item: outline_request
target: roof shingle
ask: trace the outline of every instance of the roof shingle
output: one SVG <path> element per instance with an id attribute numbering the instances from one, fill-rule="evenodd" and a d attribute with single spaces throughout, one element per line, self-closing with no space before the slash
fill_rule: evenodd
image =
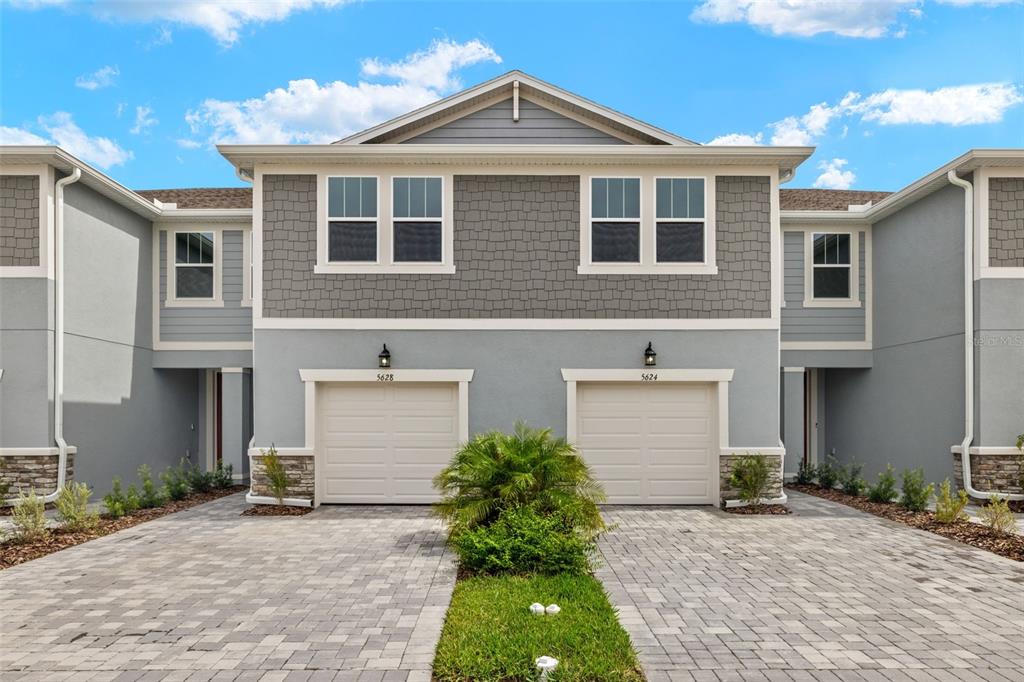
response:
<path id="1" fill-rule="evenodd" d="M 780 189 L 780 210 L 808 210 L 847 211 L 850 205 L 861 205 L 870 202 L 876 203 L 889 196 L 892 192 L 876 191 L 847 190 L 813 189 Z"/>
<path id="2" fill-rule="evenodd" d="M 227 209 L 252 208 L 252 190 L 248 187 L 237 188 L 194 188 L 172 189 L 137 190 L 136 193 L 147 199 L 176 204 L 178 209 Z"/>

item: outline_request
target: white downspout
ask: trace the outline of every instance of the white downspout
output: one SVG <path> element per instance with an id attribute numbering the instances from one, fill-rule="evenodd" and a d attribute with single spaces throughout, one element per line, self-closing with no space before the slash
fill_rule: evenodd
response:
<path id="1" fill-rule="evenodd" d="M 964 438 L 961 444 L 961 464 L 964 490 L 973 498 L 988 499 L 993 495 L 1012 500 L 1024 500 L 1024 495 L 980 491 L 973 487 L 971 476 L 970 455 L 970 445 L 974 439 L 974 340 L 973 327 L 974 323 L 973 228 L 973 185 L 959 177 L 954 169 L 947 172 L 949 182 L 963 189 L 965 202 L 964 221 L 964 252 L 965 340 L 965 419 Z"/>

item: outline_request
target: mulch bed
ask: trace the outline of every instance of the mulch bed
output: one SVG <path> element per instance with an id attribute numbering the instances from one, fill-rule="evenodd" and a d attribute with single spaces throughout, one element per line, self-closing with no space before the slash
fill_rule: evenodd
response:
<path id="1" fill-rule="evenodd" d="M 311 513 L 314 509 L 311 507 L 303 507 L 279 505 L 260 504 L 256 505 L 252 505 L 241 513 L 242 516 L 302 516 Z"/>
<path id="2" fill-rule="evenodd" d="M 727 507 L 723 507 L 723 511 L 731 514 L 742 515 L 786 515 L 792 512 L 784 505 L 770 505 L 762 504 L 757 506 Z"/>
<path id="3" fill-rule="evenodd" d="M 53 528 L 45 539 L 29 543 L 21 543 L 11 540 L 0 542 L 0 570 L 26 562 L 64 549 L 192 507 L 246 490 L 248 486 L 240 485 L 201 493 L 194 493 L 179 501 L 171 501 L 160 507 L 139 510 L 129 515 L 115 519 L 103 515 L 95 529 L 88 532 L 72 532 L 59 528 Z"/>
<path id="4" fill-rule="evenodd" d="M 977 523 L 967 521 L 945 524 L 937 522 L 932 511 L 913 512 L 905 510 L 894 503 L 889 504 L 872 502 L 866 498 L 851 496 L 839 490 L 826 490 L 814 485 L 789 485 L 788 488 L 846 505 L 877 516 L 923 530 L 1018 561 L 1024 562 L 1024 536 L 997 532 Z"/>

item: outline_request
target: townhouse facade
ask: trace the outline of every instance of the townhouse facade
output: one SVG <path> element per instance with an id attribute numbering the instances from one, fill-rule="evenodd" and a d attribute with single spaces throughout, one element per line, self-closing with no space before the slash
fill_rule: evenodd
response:
<path id="1" fill-rule="evenodd" d="M 1024 303 L 1024 154 L 1019 150 L 972 151 L 896 194 L 782 189 L 813 148 L 701 146 L 516 71 L 330 145 L 223 145 L 218 150 L 251 188 L 130 191 L 57 148 L 6 148 L 0 151 L 0 449 L 7 481 L 51 490 L 71 474 L 102 489 L 112 475 L 129 476 L 139 462 L 161 467 L 185 457 L 205 468 L 229 462 L 255 502 L 269 502 L 261 456 L 275 446 L 292 475 L 288 503 L 425 503 L 436 499 L 430 481 L 470 435 L 522 422 L 550 428 L 577 444 L 614 504 L 714 504 L 734 496 L 726 483 L 732 462 L 746 452 L 761 452 L 773 462 L 773 499 L 783 502 L 782 477 L 829 455 L 877 468 L 922 466 L 933 480 L 954 475 L 965 446 L 970 462 L 965 488 L 1017 493 L 1013 441 L 1022 421 Z"/>

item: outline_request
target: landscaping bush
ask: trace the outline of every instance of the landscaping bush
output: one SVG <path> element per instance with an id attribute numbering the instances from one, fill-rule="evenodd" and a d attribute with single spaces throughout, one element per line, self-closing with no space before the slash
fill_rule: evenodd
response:
<path id="1" fill-rule="evenodd" d="M 969 501 L 967 493 L 963 490 L 959 490 L 958 494 L 954 497 L 949 479 L 947 478 L 940 485 L 936 500 L 935 520 L 941 523 L 953 523 L 970 518 L 964 511 Z"/>
<path id="2" fill-rule="evenodd" d="M 1018 469 L 1018 486 L 1024 490 L 1024 433 L 1017 435 L 1016 443 L 1016 447 L 1020 453 L 1017 457 Z"/>
<path id="3" fill-rule="evenodd" d="M 863 466 L 852 461 L 848 466 L 843 466 L 838 469 L 838 481 L 843 491 L 848 495 L 857 496 L 861 495 L 867 484 L 861 476 L 863 470 Z"/>
<path id="4" fill-rule="evenodd" d="M 825 462 L 821 463 L 817 468 L 817 476 L 819 486 L 827 490 L 833 490 L 839 478 L 839 467 L 837 461 L 834 456 L 830 454 L 826 458 Z"/>
<path id="5" fill-rule="evenodd" d="M 902 474 L 902 495 L 899 504 L 908 511 L 919 512 L 926 509 L 934 491 L 934 485 L 930 483 L 926 485 L 923 469 L 904 470 Z"/>
<path id="6" fill-rule="evenodd" d="M 230 487 L 234 484 L 233 473 L 233 466 L 230 464 L 224 466 L 223 462 L 218 462 L 215 469 L 212 473 L 212 484 L 214 488 L 221 489 L 225 489 Z"/>
<path id="7" fill-rule="evenodd" d="M 492 432 L 476 436 L 457 451 L 449 465 L 434 478 L 434 485 L 442 494 L 442 500 L 434 506 L 436 513 L 447 521 L 453 534 L 494 522 L 504 510 L 530 505 L 540 515 L 554 514 L 572 527 L 596 533 L 605 527 L 597 505 L 604 500 L 603 488 L 593 479 L 590 469 L 572 445 L 552 435 L 550 429 L 531 429 L 519 422 L 512 434 Z"/>
<path id="8" fill-rule="evenodd" d="M 12 518 L 15 530 L 14 539 L 19 542 L 32 542 L 44 539 L 49 533 L 45 516 L 45 504 L 42 498 L 32 490 L 27 494 L 21 493 L 17 502 L 14 507 Z"/>
<path id="9" fill-rule="evenodd" d="M 144 464 L 138 467 L 137 471 L 141 485 L 141 491 L 139 495 L 139 504 L 141 508 L 153 508 L 161 506 L 165 502 L 166 498 L 165 492 L 154 483 L 149 465 Z"/>
<path id="10" fill-rule="evenodd" d="M 798 471 L 794 482 L 800 485 L 809 485 L 814 483 L 817 477 L 817 468 L 812 464 L 805 460 L 802 460 L 799 465 Z"/>
<path id="11" fill-rule="evenodd" d="M 462 567 L 473 572 L 492 574 L 503 573 L 532 573 L 547 574 L 566 573 L 580 575 L 589 573 L 591 569 L 590 558 L 595 548 L 594 538 L 578 531 L 557 515 L 542 515 L 531 507 L 505 509 L 494 522 L 487 526 L 475 526 L 451 537 L 450 544 L 458 556 Z"/>
<path id="12" fill-rule="evenodd" d="M 737 491 L 741 500 L 753 506 L 759 505 L 766 495 L 770 482 L 770 470 L 767 458 L 761 453 L 750 454 L 748 453 L 735 461 L 732 466 L 729 481 L 729 486 Z"/>
<path id="13" fill-rule="evenodd" d="M 8 482 L 4 480 L 0 480 L 0 501 L 7 499 L 10 493 L 11 486 Z M 1 474 L 6 467 L 5 459 L 2 457 L 0 457 L 0 472 Z"/>
<path id="14" fill-rule="evenodd" d="M 999 497 L 998 495 L 993 494 L 990 498 L 989 502 L 979 510 L 979 517 L 986 526 L 995 531 L 1003 533 L 1011 533 L 1015 531 L 1016 527 L 1016 517 L 1009 507 L 1007 499 Z"/>
<path id="15" fill-rule="evenodd" d="M 140 508 L 141 500 L 137 490 L 134 485 L 130 486 L 126 492 L 122 490 L 121 480 L 119 477 L 115 477 L 112 482 L 112 487 L 111 492 L 104 496 L 103 502 L 108 514 L 114 518 L 118 518 L 134 512 Z"/>
<path id="16" fill-rule="evenodd" d="M 58 518 L 64 528 L 73 532 L 82 532 L 89 531 L 95 528 L 99 521 L 99 514 L 88 509 L 91 492 L 87 484 L 80 482 L 78 483 L 70 483 L 61 488 L 55 501 Z"/>
<path id="17" fill-rule="evenodd" d="M 878 480 L 876 484 L 868 489 L 868 497 L 870 501 L 878 503 L 890 503 L 897 498 L 896 479 L 892 465 L 887 465 L 886 470 L 878 474 Z"/>
<path id="18" fill-rule="evenodd" d="M 268 482 L 268 487 L 272 495 L 276 500 L 278 505 L 283 505 L 285 496 L 291 483 L 284 466 L 273 444 L 270 449 L 266 451 L 261 450 L 262 460 L 266 477 Z"/>
<path id="19" fill-rule="evenodd" d="M 214 486 L 214 473 L 205 471 L 202 468 L 198 463 L 194 465 L 182 459 L 182 465 L 190 490 L 196 493 L 205 493 L 210 491 Z"/>
<path id="20" fill-rule="evenodd" d="M 164 488 L 167 497 L 171 500 L 176 501 L 184 499 L 188 494 L 190 490 L 188 479 L 188 474 L 186 468 L 187 464 L 187 460 L 183 458 L 181 462 L 176 466 L 170 467 L 162 473 L 160 477 L 164 484 Z"/>

